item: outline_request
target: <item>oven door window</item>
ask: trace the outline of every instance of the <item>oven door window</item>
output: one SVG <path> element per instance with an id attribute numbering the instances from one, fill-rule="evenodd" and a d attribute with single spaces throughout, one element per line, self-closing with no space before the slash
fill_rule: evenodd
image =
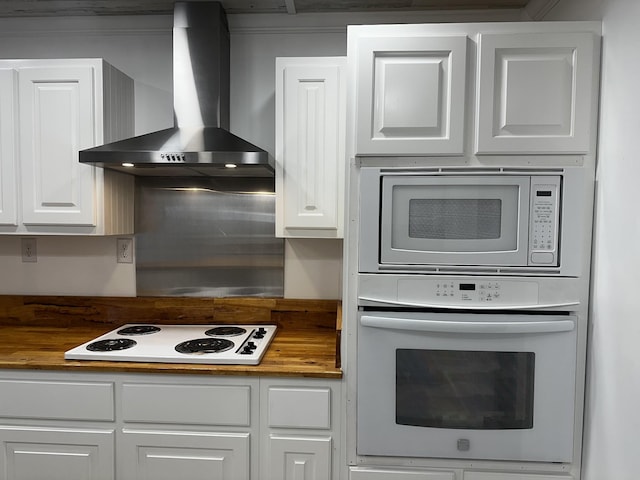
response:
<path id="1" fill-rule="evenodd" d="M 440 428 L 486 430 L 533 429 L 534 372 L 535 356 L 534 352 L 512 352 L 398 349 L 396 353 L 396 424 Z"/>

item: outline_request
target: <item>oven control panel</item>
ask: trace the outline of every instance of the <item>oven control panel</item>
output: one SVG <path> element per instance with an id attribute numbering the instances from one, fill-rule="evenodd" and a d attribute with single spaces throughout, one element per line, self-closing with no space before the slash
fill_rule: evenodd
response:
<path id="1" fill-rule="evenodd" d="M 462 302 L 474 301 L 485 302 L 499 302 L 501 298 L 503 288 L 501 282 L 496 281 L 484 282 L 457 282 L 451 281 L 449 282 L 436 283 L 435 294 L 435 299 L 456 299 Z"/>
<path id="2" fill-rule="evenodd" d="M 538 303 L 538 283 L 534 281 L 518 280 L 460 279 L 423 279 L 402 279 L 398 281 L 397 298 L 399 302 L 449 306 L 469 306 L 476 305 L 489 306 L 493 303 L 497 306 L 514 305 L 534 305 Z"/>

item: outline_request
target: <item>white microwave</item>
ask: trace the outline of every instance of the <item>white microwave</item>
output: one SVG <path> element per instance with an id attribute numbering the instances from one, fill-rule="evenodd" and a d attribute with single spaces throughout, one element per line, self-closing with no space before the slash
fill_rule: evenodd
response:
<path id="1" fill-rule="evenodd" d="M 533 274 L 570 276 L 580 276 L 584 248 L 590 238 L 592 205 L 584 200 L 590 198 L 583 168 L 546 169 L 403 169 L 362 167 L 360 178 L 359 211 L 360 215 L 359 266 L 360 273 L 406 272 L 410 273 Z"/>

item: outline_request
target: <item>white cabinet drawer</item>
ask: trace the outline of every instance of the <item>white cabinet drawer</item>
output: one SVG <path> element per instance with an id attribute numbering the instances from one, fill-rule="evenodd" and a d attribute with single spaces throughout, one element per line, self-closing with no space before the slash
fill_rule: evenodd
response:
<path id="1" fill-rule="evenodd" d="M 0 417 L 51 419 L 87 420 L 114 421 L 114 387 L 112 383 L 45 381 L 0 380 Z"/>
<path id="2" fill-rule="evenodd" d="M 331 429 L 331 388 L 302 388 L 280 387 L 270 387 L 268 391 L 268 427 L 291 428 L 324 429 Z"/>
<path id="3" fill-rule="evenodd" d="M 241 426 L 250 426 L 250 386 L 177 385 L 161 384 L 124 384 L 122 394 L 123 420 L 128 422 L 183 424 L 195 424 Z"/>
<path id="4" fill-rule="evenodd" d="M 351 468 L 349 478 L 351 480 L 398 480 L 402 479 L 411 480 L 456 480 L 455 472 L 449 471 L 429 471 L 407 470 L 400 470 L 379 468 L 356 468 Z"/>
<path id="5" fill-rule="evenodd" d="M 476 472 L 464 472 L 464 480 L 572 480 L 574 476 L 568 475 L 531 474 L 515 473 Z"/>

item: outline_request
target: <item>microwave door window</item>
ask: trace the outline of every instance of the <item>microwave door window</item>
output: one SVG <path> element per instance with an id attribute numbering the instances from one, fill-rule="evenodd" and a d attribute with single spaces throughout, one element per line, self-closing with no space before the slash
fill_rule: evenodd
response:
<path id="1" fill-rule="evenodd" d="M 534 352 L 511 352 L 400 349 L 396 351 L 396 424 L 436 428 L 488 430 L 517 429 L 533 429 L 534 372 L 535 356 Z"/>
<path id="2" fill-rule="evenodd" d="M 411 256 L 417 254 L 416 262 L 421 263 L 426 260 L 425 255 L 451 254 L 468 257 L 469 262 L 473 264 L 473 255 L 489 253 L 495 254 L 519 252 L 522 248 L 519 244 L 521 235 L 523 210 L 529 207 L 521 205 L 522 185 L 517 182 L 507 184 L 493 184 L 479 185 L 399 184 L 391 185 L 390 204 L 387 215 L 383 214 L 383 234 L 382 261 L 412 263 Z"/>
<path id="3" fill-rule="evenodd" d="M 409 200 L 408 223 L 408 234 L 410 238 L 419 239 L 442 240 L 480 240 L 489 239 L 496 240 L 501 237 L 502 199 L 467 199 L 463 198 L 453 199 L 449 198 L 431 199 L 423 199 L 417 198 Z"/>

